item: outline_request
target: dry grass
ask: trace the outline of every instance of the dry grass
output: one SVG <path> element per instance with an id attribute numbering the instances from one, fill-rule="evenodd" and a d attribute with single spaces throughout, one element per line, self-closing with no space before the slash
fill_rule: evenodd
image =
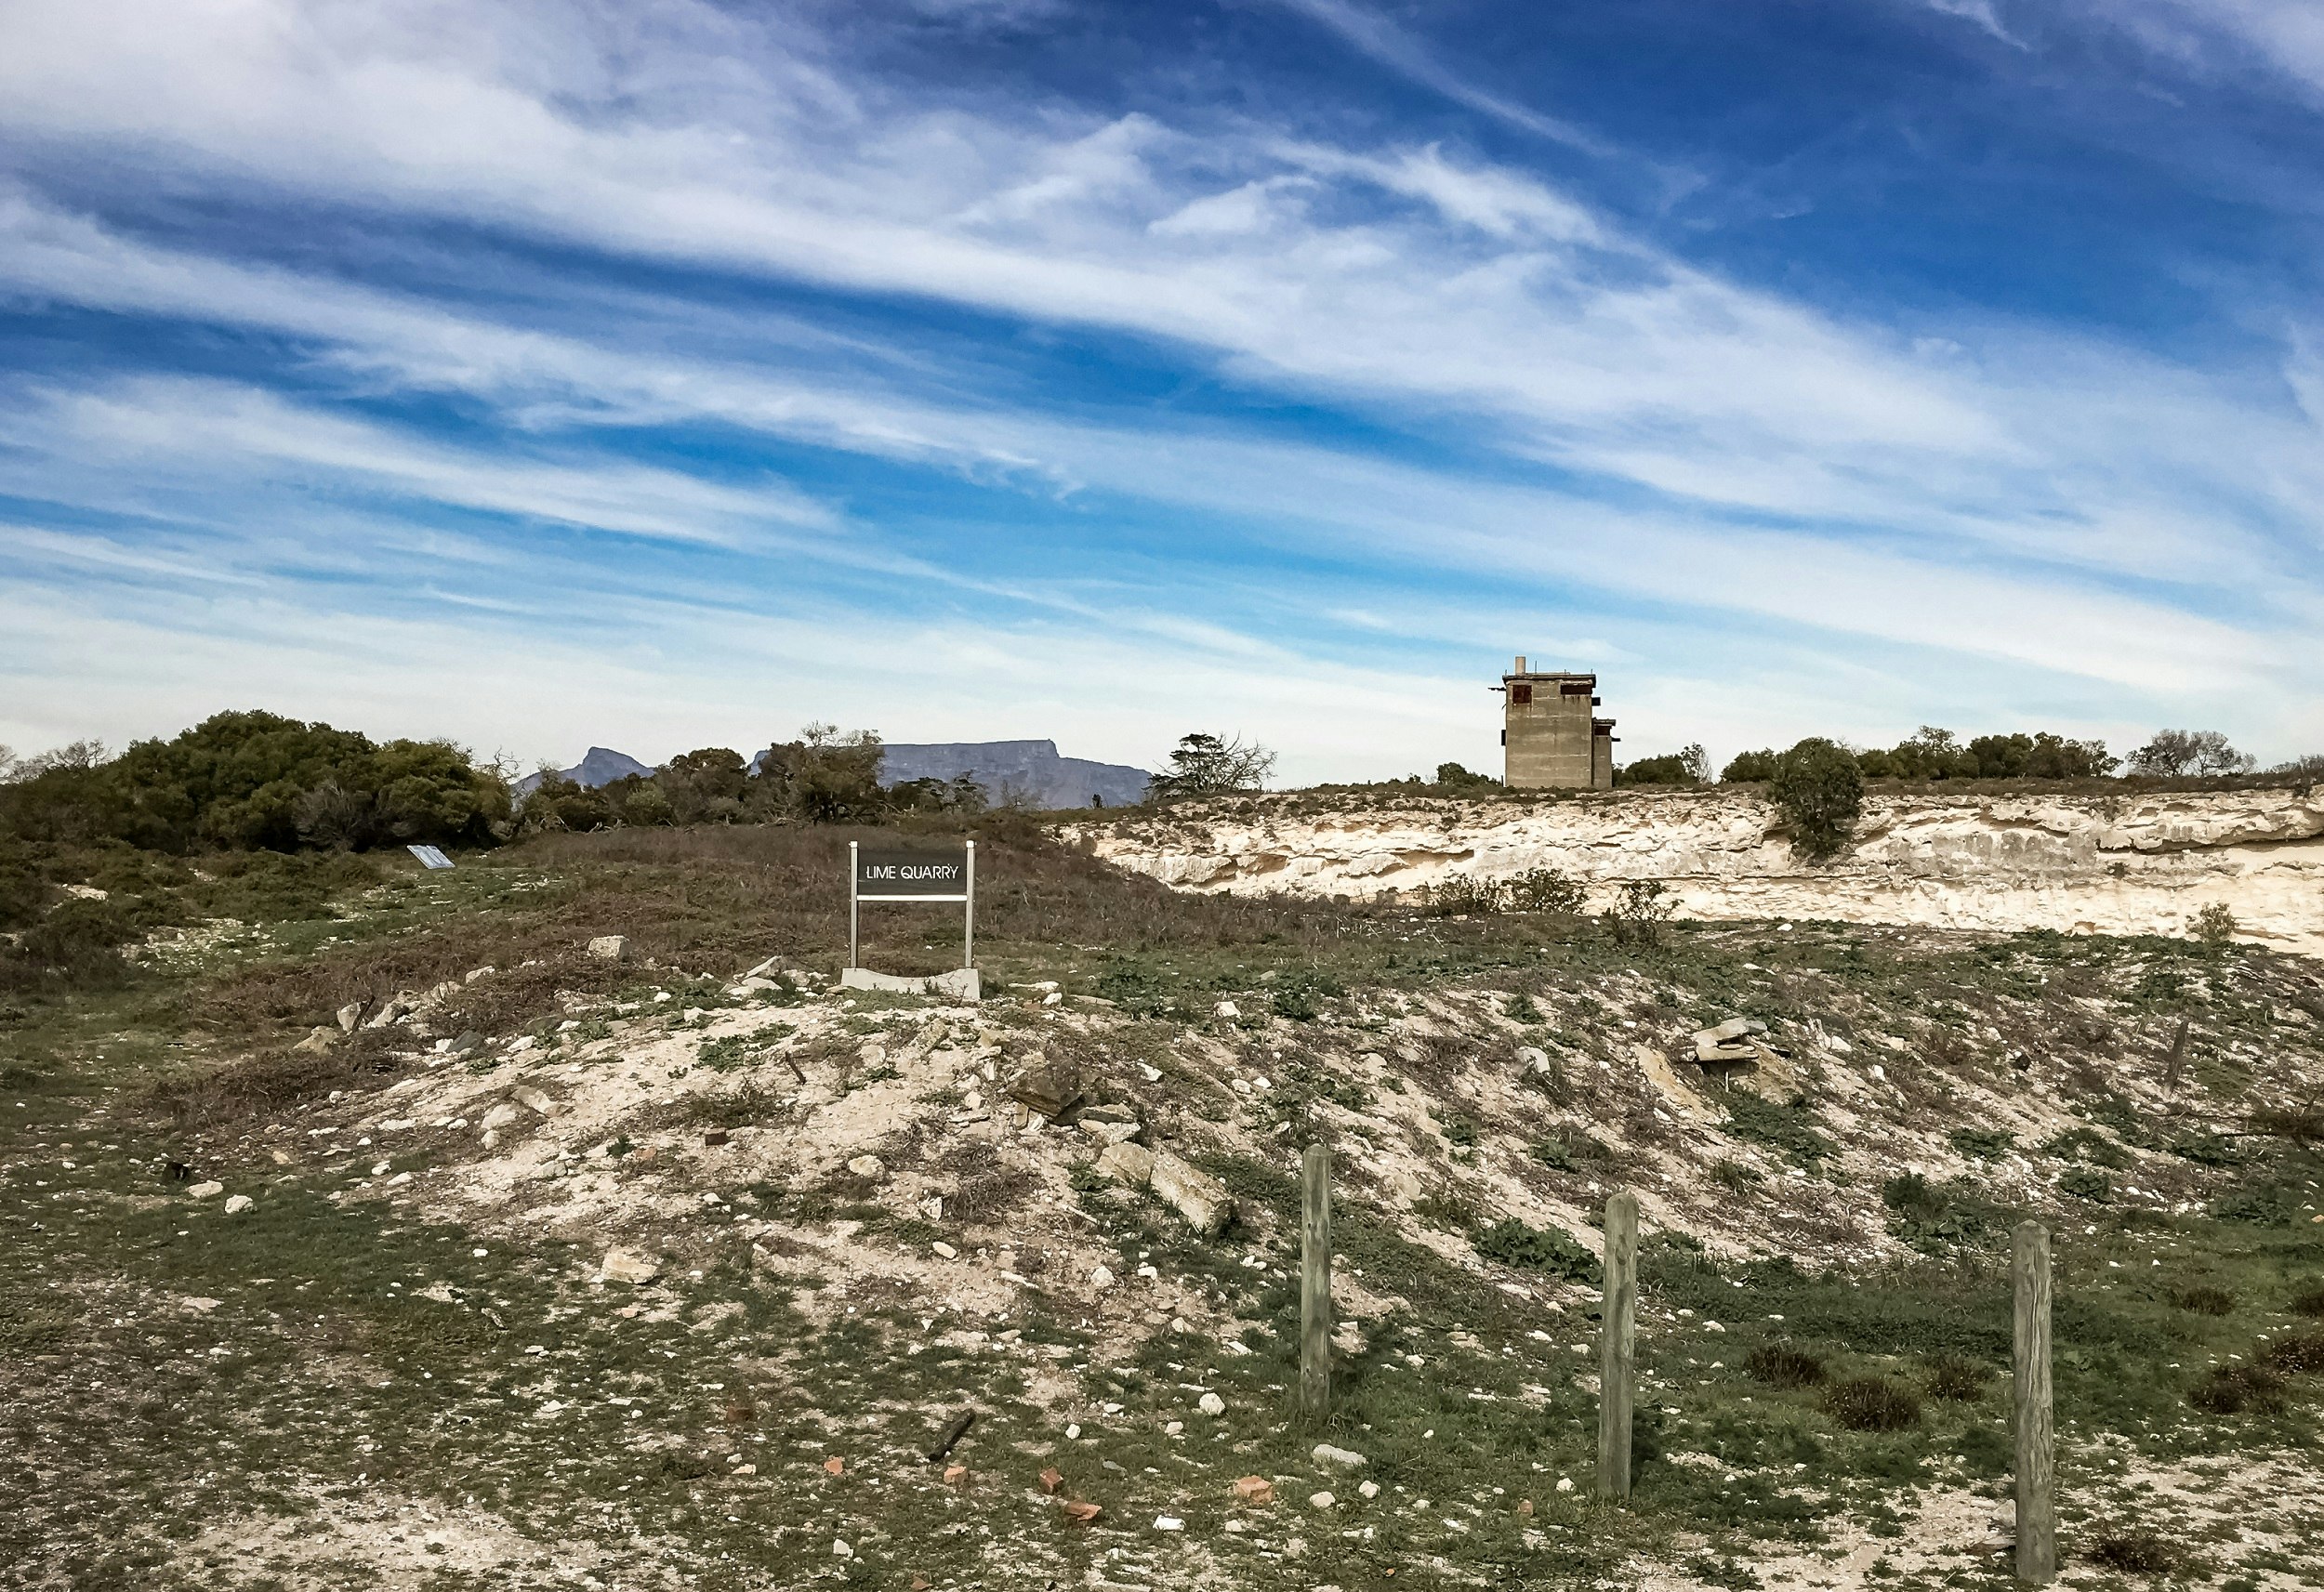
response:
<path id="1" fill-rule="evenodd" d="M 2119 1572 L 2146 1574 L 2164 1573 L 2175 1568 L 2178 1559 L 2167 1542 L 2155 1533 L 2142 1528 L 2106 1530 L 2094 1540 L 2089 1557 L 2093 1562 Z"/>
<path id="2" fill-rule="evenodd" d="M 1932 1397 L 1946 1401 L 1967 1401 L 1981 1398 L 1991 1380 L 1989 1370 L 1975 1362 L 1956 1354 L 1940 1354 L 1930 1360 L 1926 1367 L 1925 1387 Z"/>
<path id="3" fill-rule="evenodd" d="M 2212 1285 L 2199 1284 L 2174 1291 L 2171 1296 L 2172 1303 L 2178 1308 L 2194 1313 L 2216 1317 L 2225 1317 L 2233 1313 L 2238 1304 L 2235 1295 L 2228 1291 Z"/>
<path id="4" fill-rule="evenodd" d="M 1771 1343 L 1753 1347 L 1747 1359 L 1746 1368 L 1750 1375 L 1762 1383 L 1777 1388 L 1795 1388 L 1822 1384 L 1828 1373 L 1823 1361 L 1813 1353 L 1788 1343 Z"/>

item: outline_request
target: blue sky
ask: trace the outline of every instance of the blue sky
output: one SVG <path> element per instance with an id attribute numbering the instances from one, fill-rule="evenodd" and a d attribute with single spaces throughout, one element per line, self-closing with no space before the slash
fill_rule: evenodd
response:
<path id="1" fill-rule="evenodd" d="M 604 743 L 655 760 L 699 744 L 760 745 L 818 717 L 914 741 L 1052 735 L 1071 754 L 1153 765 L 1184 730 L 1239 730 L 1279 747 L 1288 780 L 1393 777 L 1450 758 L 1498 769 L 1496 678 L 1511 655 L 1597 670 L 1630 757 L 1704 741 L 1716 757 L 1815 731 L 1886 743 L 1922 724 L 2096 733 L 2125 749 L 2159 726 L 2219 727 L 2269 759 L 2324 750 L 2324 9 L 2282 0 L 1644 0 L 1591 5 L 934 0 L 790 6 L 276 0 L 0 0 L 0 741 L 27 750 L 93 733 L 117 743 L 247 704 L 393 734 L 446 734 L 528 765 Z"/>

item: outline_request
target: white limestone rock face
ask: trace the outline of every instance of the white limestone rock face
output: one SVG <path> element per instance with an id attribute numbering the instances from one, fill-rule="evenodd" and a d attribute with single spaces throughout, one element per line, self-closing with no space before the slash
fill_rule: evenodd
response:
<path id="1" fill-rule="evenodd" d="M 1536 867 L 1552 867 L 1583 881 L 1597 911 L 1623 881 L 1652 878 L 1669 885 L 1683 914 L 1703 918 L 1817 918 L 2003 932 L 2034 928 L 2119 934 L 2185 932 L 2202 908 L 2219 903 L 2234 914 L 2242 937 L 2308 955 L 2324 955 L 2324 791 L 2283 790 L 2093 796 L 1875 796 L 1868 800 L 1852 845 L 1826 865 L 1794 856 L 1776 810 L 1743 791 L 1629 791 L 1538 798 L 1427 799 L 1330 809 L 1298 796 L 1238 798 L 1231 817 L 1193 805 L 1103 827 L 1076 826 L 1103 859 L 1184 889 L 1254 894 L 1279 890 L 1364 898 L 1434 885 L 1459 874 L 1504 878 Z"/>

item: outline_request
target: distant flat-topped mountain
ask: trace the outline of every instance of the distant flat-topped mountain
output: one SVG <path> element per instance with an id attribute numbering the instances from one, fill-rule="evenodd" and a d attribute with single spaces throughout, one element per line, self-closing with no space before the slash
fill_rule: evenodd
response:
<path id="1" fill-rule="evenodd" d="M 1042 809 L 1086 808 L 1097 800 L 1109 807 L 1134 805 L 1143 799 L 1151 777 L 1145 770 L 1061 756 L 1053 740 L 1024 740 L 963 743 L 891 743 L 886 747 L 881 778 L 886 785 L 924 778 L 949 781 L 968 774 L 996 802 L 1014 797 Z"/>
<path id="2" fill-rule="evenodd" d="M 561 778 L 594 790 L 624 777 L 652 775 L 655 769 L 617 751 L 592 746 L 576 766 L 560 771 Z M 528 795 L 541 783 L 543 775 L 536 773 L 518 781 L 513 790 L 520 796 Z"/>

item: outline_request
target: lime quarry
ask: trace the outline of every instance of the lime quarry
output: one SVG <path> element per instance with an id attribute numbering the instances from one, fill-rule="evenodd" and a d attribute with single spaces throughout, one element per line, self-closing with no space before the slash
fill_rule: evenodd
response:
<path id="1" fill-rule="evenodd" d="M 1071 814 L 919 812 L 874 825 L 774 822 L 528 835 L 429 871 L 390 848 L 191 852 L 56 839 L 18 858 L 41 916 L 10 943 L 110 911 L 135 932 L 0 993 L 0 1583 L 37 1588 L 572 1587 L 2004 1587 L 2011 1583 L 2009 1231 L 2029 1216 L 2053 1233 L 2061 1583 L 2290 1588 L 2324 1583 L 2324 796 L 2288 787 L 2096 796 L 1872 796 L 1845 850 L 1812 865 L 1749 792 L 1284 793 Z M 977 839 L 979 1002 L 844 987 L 848 845 Z M 1601 1213 L 1620 1189 L 1642 1207 L 1632 1491 L 1618 1508 L 1595 1498 Z M 1314 1142 L 1334 1166 L 1333 1406 L 1322 1421 L 1300 1412 L 1300 1153 Z M 957 962 L 958 909 L 891 907 L 864 922 L 865 965 L 924 978 Z"/>

